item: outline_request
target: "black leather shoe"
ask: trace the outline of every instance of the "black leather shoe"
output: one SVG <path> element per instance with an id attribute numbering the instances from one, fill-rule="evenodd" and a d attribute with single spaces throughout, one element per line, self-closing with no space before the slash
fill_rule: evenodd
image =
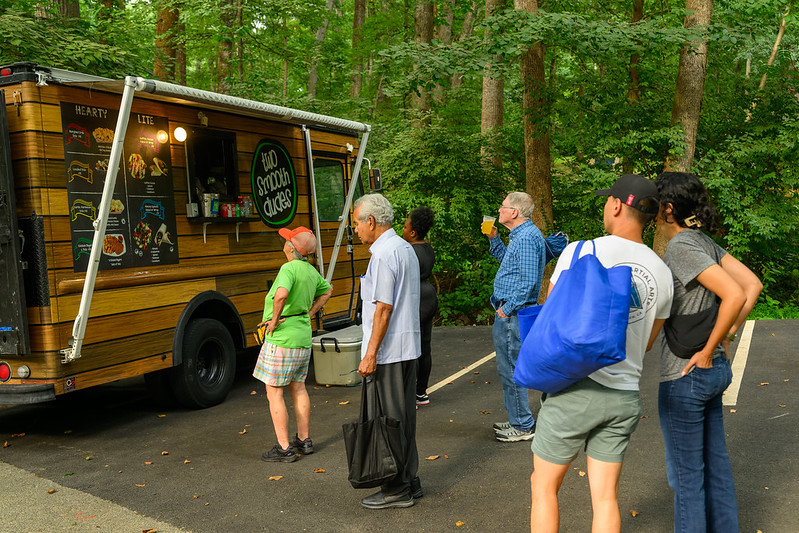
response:
<path id="1" fill-rule="evenodd" d="M 424 494 L 420 481 L 419 477 L 413 477 L 410 483 L 410 488 L 412 495 L 415 500 L 422 498 Z"/>
<path id="2" fill-rule="evenodd" d="M 361 505 L 366 508 L 378 510 L 392 508 L 403 508 L 413 506 L 415 502 L 410 489 L 409 489 L 395 495 L 386 495 L 381 491 L 378 492 L 361 500 Z"/>

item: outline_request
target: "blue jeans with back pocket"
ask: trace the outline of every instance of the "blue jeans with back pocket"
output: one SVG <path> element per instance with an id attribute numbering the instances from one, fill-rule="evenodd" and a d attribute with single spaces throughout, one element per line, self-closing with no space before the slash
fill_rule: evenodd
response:
<path id="1" fill-rule="evenodd" d="M 659 394 L 659 417 L 664 440 L 668 482 L 674 493 L 674 532 L 697 533 L 712 532 L 725 533 L 738 531 L 738 510 L 732 470 L 726 444 L 723 420 L 722 394 L 731 382 L 732 374 L 729 360 L 723 356 L 714 358 L 712 368 L 695 368 L 687 375 L 675 380 L 660 383 Z"/>

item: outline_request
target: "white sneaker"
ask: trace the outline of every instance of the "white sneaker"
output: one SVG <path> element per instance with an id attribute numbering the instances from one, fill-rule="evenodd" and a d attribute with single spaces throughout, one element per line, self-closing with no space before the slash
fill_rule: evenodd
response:
<path id="1" fill-rule="evenodd" d="M 506 422 L 498 422 L 494 423 L 492 427 L 493 427 L 494 431 L 497 432 L 504 431 L 512 427 L 509 421 L 504 421 Z"/>
<path id="2" fill-rule="evenodd" d="M 527 431 L 518 430 L 512 426 L 508 429 L 494 433 L 496 438 L 499 442 L 514 442 L 531 440 L 535 435 L 534 427 Z"/>

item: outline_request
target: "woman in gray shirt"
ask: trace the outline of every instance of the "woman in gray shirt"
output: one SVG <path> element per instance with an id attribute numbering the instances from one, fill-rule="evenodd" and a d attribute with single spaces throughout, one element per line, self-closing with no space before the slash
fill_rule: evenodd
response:
<path id="1" fill-rule="evenodd" d="M 749 269 L 719 246 L 701 230 L 713 233 L 717 227 L 718 213 L 708 202 L 706 191 L 700 180 L 690 173 L 666 172 L 657 177 L 656 183 L 660 197 L 660 211 L 656 219 L 658 229 L 669 241 L 663 260 L 672 271 L 674 282 L 674 295 L 670 318 L 666 321 L 661 339 L 661 380 L 659 392 L 659 417 L 664 438 L 668 481 L 674 492 L 674 532 L 738 531 L 737 503 L 731 466 L 726 447 L 722 409 L 722 393 L 731 382 L 732 374 L 727 352 L 731 341 L 753 307 L 762 289 L 762 284 Z"/>

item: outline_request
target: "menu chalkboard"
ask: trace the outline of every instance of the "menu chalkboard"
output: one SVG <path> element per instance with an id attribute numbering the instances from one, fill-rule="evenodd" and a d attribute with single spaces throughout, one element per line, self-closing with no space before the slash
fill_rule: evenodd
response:
<path id="1" fill-rule="evenodd" d="M 296 213 L 298 202 L 296 177 L 291 158 L 283 145 L 276 141 L 263 138 L 257 145 L 254 155 L 251 170 L 251 180 L 255 206 L 257 212 L 263 221 L 270 227 L 283 227 L 290 223 Z"/>
<path id="2" fill-rule="evenodd" d="M 173 191 L 172 184 L 168 118 L 133 112 L 130 116 L 107 225 L 99 268 L 103 270 L 178 263 L 178 253 Z M 75 272 L 86 271 L 91 250 L 94 229 L 92 224 L 97 217 L 112 145 L 118 110 L 61 102 L 61 112 L 64 135 L 65 161 L 73 258 Z"/>

